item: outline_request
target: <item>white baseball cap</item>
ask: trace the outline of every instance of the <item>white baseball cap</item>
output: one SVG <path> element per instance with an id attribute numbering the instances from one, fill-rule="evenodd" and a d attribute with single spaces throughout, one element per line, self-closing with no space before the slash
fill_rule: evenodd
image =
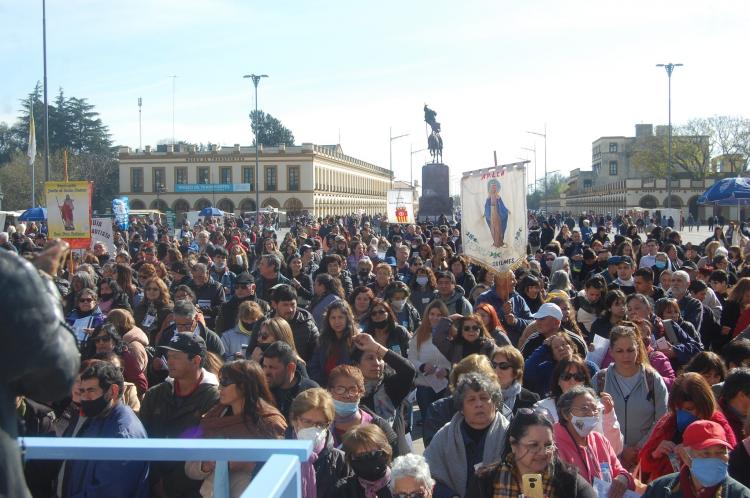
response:
<path id="1" fill-rule="evenodd" d="M 561 308 L 557 304 L 551 303 L 543 303 L 537 312 L 532 315 L 532 317 L 538 320 L 547 317 L 553 317 L 561 321 L 563 316 Z"/>

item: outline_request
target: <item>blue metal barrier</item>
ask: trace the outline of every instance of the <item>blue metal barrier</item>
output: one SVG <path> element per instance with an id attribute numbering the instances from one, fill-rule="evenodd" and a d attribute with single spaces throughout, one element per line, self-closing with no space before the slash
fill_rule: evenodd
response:
<path id="1" fill-rule="evenodd" d="M 214 498 L 229 498 L 229 461 L 256 462 L 266 462 L 240 497 L 245 498 L 301 498 L 301 481 L 300 462 L 309 460 L 312 450 L 312 442 L 293 440 L 181 439 L 68 438 L 55 438 L 27 437 L 18 440 L 26 459 L 70 460 L 149 461 L 217 461 L 214 473 Z"/>

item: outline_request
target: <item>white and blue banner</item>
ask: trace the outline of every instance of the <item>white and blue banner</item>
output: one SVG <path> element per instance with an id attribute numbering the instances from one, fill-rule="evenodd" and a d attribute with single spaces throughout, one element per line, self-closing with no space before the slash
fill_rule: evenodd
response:
<path id="1" fill-rule="evenodd" d="M 112 210 L 116 224 L 118 225 L 119 229 L 124 231 L 129 228 L 129 202 L 128 197 L 120 197 L 112 200 Z"/>

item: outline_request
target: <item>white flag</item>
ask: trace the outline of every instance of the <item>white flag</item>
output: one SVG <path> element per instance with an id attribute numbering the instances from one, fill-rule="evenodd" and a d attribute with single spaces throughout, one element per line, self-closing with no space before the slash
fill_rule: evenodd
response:
<path id="1" fill-rule="evenodd" d="M 36 152 L 35 121 L 34 123 L 33 108 L 30 114 L 29 134 L 27 155 L 29 159 L 29 165 L 33 165 L 35 160 Z"/>

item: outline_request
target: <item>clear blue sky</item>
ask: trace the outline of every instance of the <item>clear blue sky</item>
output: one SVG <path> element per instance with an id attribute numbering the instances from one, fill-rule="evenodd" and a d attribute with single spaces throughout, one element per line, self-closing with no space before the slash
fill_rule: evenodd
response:
<path id="1" fill-rule="evenodd" d="M 409 150 L 426 147 L 422 108 L 425 102 L 437 111 L 445 144 L 444 160 L 457 178 L 460 172 L 490 166 L 495 149 L 501 163 L 533 156 L 521 147 L 538 147 L 538 178 L 542 178 L 543 139 L 524 133 L 548 125 L 548 171 L 591 167 L 591 142 L 602 135 L 633 135 L 635 123 L 667 123 L 667 78 L 656 62 L 684 62 L 673 74 L 673 121 L 676 125 L 693 117 L 727 114 L 750 116 L 750 102 L 746 96 L 750 72 L 742 59 L 749 45 L 750 4 L 744 1 L 502 1 L 346 1 L 270 2 L 219 0 L 133 0 L 114 2 L 95 0 L 47 0 L 49 87 L 53 96 L 61 86 L 68 95 L 88 98 L 97 108 L 117 144 L 138 147 L 138 96 L 143 98 L 143 144 L 172 139 L 172 74 L 176 79 L 176 139 L 229 145 L 252 142 L 247 115 L 253 104 L 251 83 L 241 75 L 253 72 L 270 74 L 260 85 L 259 107 L 282 120 L 294 132 L 297 142 L 336 143 L 340 134 L 345 153 L 388 168 L 388 133 L 411 135 L 393 143 L 393 163 L 397 178 L 409 179 Z M 42 77 L 41 0 L 0 0 L 0 60 L 3 68 L 0 89 L 0 121 L 14 122 L 22 99 Z M 425 156 L 414 154 L 415 179 Z"/>

